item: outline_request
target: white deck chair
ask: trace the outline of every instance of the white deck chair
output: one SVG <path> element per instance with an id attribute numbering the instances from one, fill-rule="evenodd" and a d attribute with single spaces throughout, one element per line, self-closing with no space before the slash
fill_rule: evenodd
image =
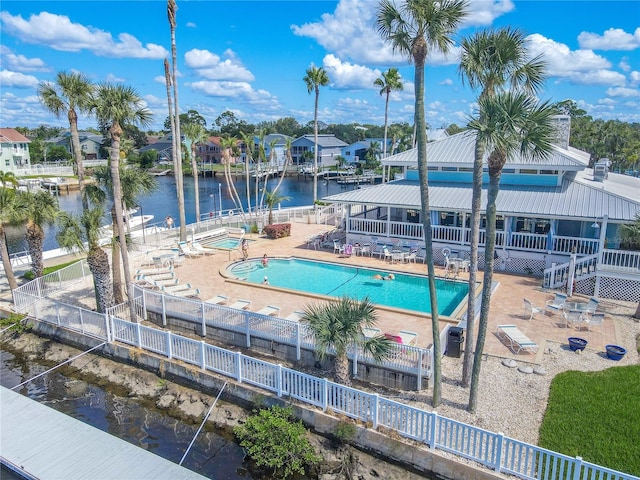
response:
<path id="1" fill-rule="evenodd" d="M 409 331 L 403 330 L 401 330 L 398 334 L 398 336 L 402 339 L 402 343 L 408 345 L 415 345 L 417 341 L 418 335 L 417 333 Z"/>
<path id="2" fill-rule="evenodd" d="M 194 257 L 203 256 L 204 254 L 200 252 L 198 252 L 192 249 L 185 241 L 180 241 L 178 245 L 180 252 L 189 257 Z"/>
<path id="3" fill-rule="evenodd" d="M 256 313 L 269 316 L 278 316 L 280 312 L 280 307 L 269 305 L 257 311 Z"/>
<path id="4" fill-rule="evenodd" d="M 531 340 L 514 325 L 499 325 L 497 328 L 497 335 L 506 345 L 509 348 L 516 354 L 518 354 L 522 351 L 532 353 L 536 353 L 538 349 L 538 345 Z"/>
<path id="5" fill-rule="evenodd" d="M 214 297 L 206 300 L 205 299 L 205 303 L 208 303 L 220 305 L 227 305 L 229 301 L 229 297 L 228 297 L 224 295 L 218 295 Z"/>
<path id="6" fill-rule="evenodd" d="M 238 299 L 232 304 L 228 306 L 231 308 L 242 310 L 250 310 L 252 302 L 248 300 Z"/>
<path id="7" fill-rule="evenodd" d="M 553 313 L 557 313 L 561 312 L 565 303 L 567 299 L 567 295 L 560 293 L 556 293 L 554 299 L 546 302 L 545 311 L 549 311 Z"/>
<path id="8" fill-rule="evenodd" d="M 198 242 L 192 242 L 192 249 L 196 252 L 200 253 L 204 255 L 213 255 L 217 252 L 213 249 L 209 249 L 204 247 Z"/>
<path id="9" fill-rule="evenodd" d="M 535 315 L 539 314 L 544 313 L 543 309 L 540 308 L 533 305 L 527 298 L 523 299 L 524 303 L 524 316 L 527 320 L 531 320 L 533 319 Z"/>
<path id="10" fill-rule="evenodd" d="M 372 327 L 365 327 L 363 328 L 362 329 L 363 335 L 367 338 L 373 338 L 378 336 L 382 334 L 381 329 Z"/>
<path id="11" fill-rule="evenodd" d="M 302 311 L 294 311 L 285 317 L 286 320 L 298 321 L 298 322 L 303 318 L 304 314 L 304 312 Z"/>
<path id="12" fill-rule="evenodd" d="M 602 331 L 602 326 L 604 322 L 604 313 L 599 312 L 597 313 L 592 313 L 583 315 L 583 321 L 588 331 L 592 331 L 592 328 L 596 326 L 600 327 L 600 331 Z"/>

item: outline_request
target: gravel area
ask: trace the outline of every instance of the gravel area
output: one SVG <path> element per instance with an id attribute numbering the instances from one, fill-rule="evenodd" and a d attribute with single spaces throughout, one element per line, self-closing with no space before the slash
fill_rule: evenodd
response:
<path id="1" fill-rule="evenodd" d="M 621 361 L 613 361 L 608 359 L 604 350 L 594 350 L 587 347 L 583 353 L 570 351 L 567 343 L 545 342 L 541 365 L 532 365 L 516 359 L 517 367 L 504 366 L 502 358 L 487 356 L 482 364 L 477 413 L 473 415 L 466 410 L 470 390 L 460 386 L 463 359 L 444 357 L 442 364 L 443 385 L 442 390 L 442 403 L 436 410 L 441 415 L 495 432 L 502 432 L 507 436 L 533 444 L 537 444 L 540 426 L 547 406 L 547 401 L 551 382 L 557 374 L 568 370 L 585 371 L 596 371 L 618 366 L 640 363 L 640 359 L 636 344 L 640 331 L 640 323 L 631 317 L 637 305 L 621 301 L 614 311 L 607 312 L 613 319 L 620 334 L 617 338 L 623 338 L 627 353 Z M 431 397 L 410 403 L 423 408 L 430 408 Z M 541 368 L 544 374 L 530 373 L 522 373 L 518 367 L 532 366 L 536 371 Z"/>

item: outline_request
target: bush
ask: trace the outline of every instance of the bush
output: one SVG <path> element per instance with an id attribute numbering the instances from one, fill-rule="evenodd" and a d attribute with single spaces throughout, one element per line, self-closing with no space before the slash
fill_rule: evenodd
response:
<path id="1" fill-rule="evenodd" d="M 288 236 L 290 236 L 291 230 L 291 224 L 286 223 L 284 224 L 276 224 L 266 225 L 263 230 L 268 237 L 272 239 L 276 239 Z"/>
<path id="2" fill-rule="evenodd" d="M 336 427 L 334 433 L 334 437 L 341 443 L 345 443 L 349 442 L 353 440 L 356 434 L 356 425 L 349 421 L 340 421 Z"/>
<path id="3" fill-rule="evenodd" d="M 296 474 L 305 475 L 305 469 L 318 463 L 319 459 L 305 435 L 306 431 L 301 421 L 294 420 L 291 408 L 285 408 L 274 406 L 269 409 L 264 409 L 249 417 L 244 425 L 235 426 L 233 432 L 239 440 L 242 447 L 246 449 L 251 459 L 259 466 L 272 468 L 274 477 L 283 479 Z"/>
<path id="4" fill-rule="evenodd" d="M 7 317 L 0 319 L 0 330 L 8 330 L 13 332 L 17 334 L 20 334 L 26 331 L 29 331 L 31 327 L 27 325 L 23 322 L 27 315 L 12 313 Z"/>

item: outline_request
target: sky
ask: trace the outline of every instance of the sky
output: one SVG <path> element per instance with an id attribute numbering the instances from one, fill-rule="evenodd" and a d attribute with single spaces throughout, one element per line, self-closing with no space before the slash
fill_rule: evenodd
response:
<path id="1" fill-rule="evenodd" d="M 325 68 L 331 84 L 320 88 L 318 119 L 324 123 L 384 125 L 385 99 L 373 82 L 392 66 L 398 68 L 405 88 L 391 95 L 388 109 L 389 123 L 414 122 L 414 66 L 382 40 L 375 25 L 378 0 L 304 1 L 243 1 L 177 0 L 176 29 L 179 104 L 181 112 L 196 110 L 211 127 L 222 112 L 232 111 L 237 119 L 253 124 L 291 116 L 303 125 L 313 120 L 315 95 L 308 92 L 303 78 L 311 65 Z M 538 98 L 554 102 L 572 99 L 593 118 L 640 123 L 640 2 L 636 0 L 618 1 L 570 1 L 470 0 L 469 13 L 454 36 L 455 43 L 446 56 L 436 51 L 429 56 L 426 67 L 425 94 L 426 121 L 431 128 L 445 127 L 453 123 L 463 126 L 475 112 L 478 93 L 462 81 L 458 68 L 461 39 L 487 28 L 512 27 L 525 32 L 530 55 L 542 55 L 547 64 L 548 77 Z M 165 1 L 57 1 L 3 0 L 0 6 L 0 127 L 69 126 L 65 115 L 58 119 L 41 105 L 37 95 L 39 83 L 54 81 L 58 71 L 80 72 L 96 83 L 117 82 L 134 88 L 153 114 L 152 123 L 144 129 L 160 130 L 168 113 L 163 61 L 171 58 L 171 38 Z M 95 119 L 80 116 L 79 128 L 97 127 Z"/>

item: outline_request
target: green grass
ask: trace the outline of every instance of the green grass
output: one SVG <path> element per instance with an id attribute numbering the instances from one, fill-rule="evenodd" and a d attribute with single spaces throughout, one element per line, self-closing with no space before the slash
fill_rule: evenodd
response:
<path id="1" fill-rule="evenodd" d="M 640 364 L 630 366 L 614 367 L 598 372 L 579 372 L 571 371 L 560 374 L 552 381 L 547 409 L 540 431 L 539 446 L 574 457 L 579 455 L 583 460 L 634 475 L 640 475 Z"/>
<path id="2" fill-rule="evenodd" d="M 48 274 L 59 270 L 68 266 L 76 263 L 81 260 L 74 260 L 72 261 L 53 266 L 43 268 L 43 276 Z M 32 270 L 23 273 L 23 277 L 28 280 L 32 280 L 35 278 Z"/>

